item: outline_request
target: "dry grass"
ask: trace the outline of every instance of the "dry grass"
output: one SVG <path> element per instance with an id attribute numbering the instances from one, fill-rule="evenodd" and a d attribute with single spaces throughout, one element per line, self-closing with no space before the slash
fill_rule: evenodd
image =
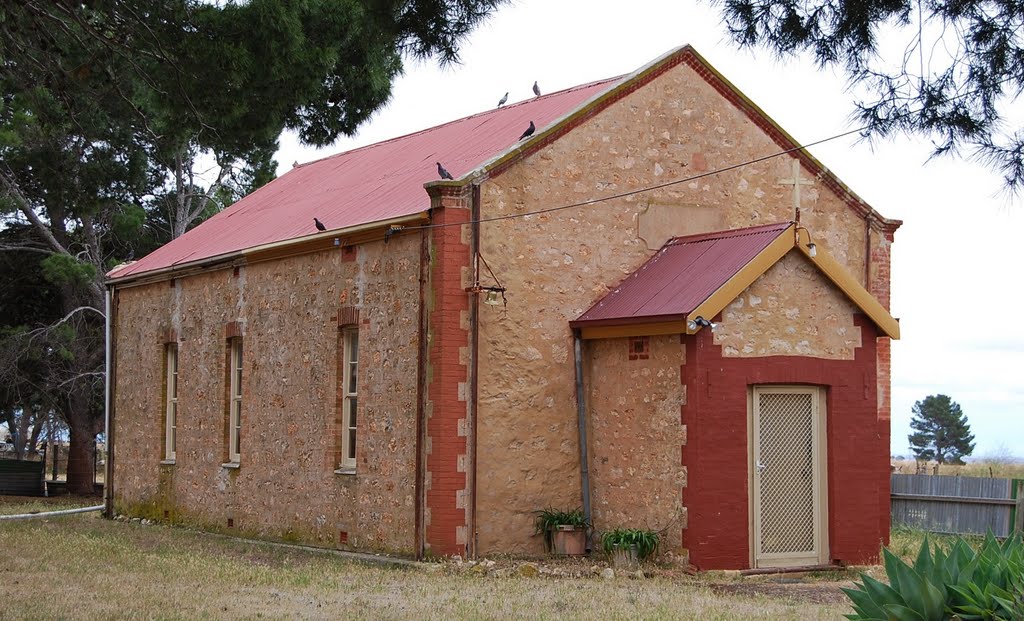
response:
<path id="1" fill-rule="evenodd" d="M 299 619 L 565 619 L 837 619 L 850 610 L 835 583 L 761 578 L 754 580 L 719 574 L 696 578 L 664 572 L 660 577 L 636 579 L 493 577 L 459 571 L 360 564 L 332 553 L 276 547 L 254 542 L 240 541 L 179 529 L 103 520 L 93 513 L 83 515 L 0 524 L 0 583 L 4 585 L 0 619 L 225 619 L 248 618 Z"/>
<path id="2" fill-rule="evenodd" d="M 10 515 L 26 513 L 37 513 L 93 506 L 102 504 L 102 497 L 61 496 L 55 497 L 48 497 L 8 496 L 0 495 L 0 515 Z"/>
<path id="3" fill-rule="evenodd" d="M 934 463 L 927 464 L 920 474 L 937 474 L 945 476 L 955 476 L 997 478 L 1015 478 L 1024 479 L 1024 461 L 1013 458 L 994 458 L 969 462 L 962 466 L 942 464 L 936 473 Z M 905 474 L 913 474 L 918 473 L 918 463 L 912 460 L 893 460 L 892 464 L 895 468 L 894 472 Z"/>

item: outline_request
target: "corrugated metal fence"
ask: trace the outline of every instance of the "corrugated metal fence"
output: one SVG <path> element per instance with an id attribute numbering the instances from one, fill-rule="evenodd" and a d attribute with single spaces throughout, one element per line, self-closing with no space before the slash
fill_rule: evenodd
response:
<path id="1" fill-rule="evenodd" d="M 932 532 L 962 534 L 985 534 L 990 530 L 998 537 L 1008 537 L 1013 529 L 1024 530 L 1024 480 L 911 474 L 891 474 L 891 525 L 920 529 Z"/>

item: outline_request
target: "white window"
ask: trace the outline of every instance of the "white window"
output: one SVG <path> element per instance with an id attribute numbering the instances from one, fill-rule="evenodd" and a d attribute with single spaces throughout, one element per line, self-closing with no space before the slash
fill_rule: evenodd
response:
<path id="1" fill-rule="evenodd" d="M 176 436 L 178 401 L 178 347 L 176 343 L 168 343 L 165 348 L 166 384 L 165 427 L 165 459 L 170 461 L 176 459 Z"/>
<path id="2" fill-rule="evenodd" d="M 240 463 L 240 446 L 242 399 L 243 346 L 241 337 L 236 337 L 229 340 L 230 348 L 230 386 L 229 423 L 228 427 L 229 439 L 229 459 L 231 463 Z"/>
<path id="3" fill-rule="evenodd" d="M 354 470 L 356 466 L 356 450 L 358 387 L 358 332 L 357 328 L 345 329 L 343 333 L 344 351 L 342 375 L 343 386 L 341 456 L 339 468 L 346 470 Z"/>

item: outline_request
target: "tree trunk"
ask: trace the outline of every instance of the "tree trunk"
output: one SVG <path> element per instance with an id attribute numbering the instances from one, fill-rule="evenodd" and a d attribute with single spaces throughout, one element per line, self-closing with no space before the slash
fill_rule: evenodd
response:
<path id="1" fill-rule="evenodd" d="M 82 433 L 78 425 L 71 426 L 67 473 L 67 488 L 70 494 L 85 495 L 91 495 L 94 491 L 94 441 L 95 435 L 91 433 Z"/>
<path id="2" fill-rule="evenodd" d="M 92 404 L 87 390 L 74 390 L 67 401 L 68 410 L 65 414 L 69 429 L 69 441 L 67 476 L 68 491 L 73 494 L 90 495 L 94 490 L 94 464 L 95 438 L 98 431 L 99 422 L 91 410 Z"/>
<path id="3" fill-rule="evenodd" d="M 28 457 L 29 441 L 29 430 L 32 417 L 30 412 L 25 409 L 21 409 L 21 414 L 17 422 L 17 429 L 14 434 L 14 443 L 17 460 L 24 460 Z"/>

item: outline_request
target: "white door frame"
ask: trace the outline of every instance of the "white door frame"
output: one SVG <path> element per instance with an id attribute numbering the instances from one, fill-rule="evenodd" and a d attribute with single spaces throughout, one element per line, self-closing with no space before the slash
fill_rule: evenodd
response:
<path id="1" fill-rule="evenodd" d="M 826 396 L 824 387 L 802 385 L 753 385 L 748 391 L 748 465 L 750 566 L 755 568 L 764 567 L 790 567 L 827 564 L 830 558 L 829 549 L 827 487 L 827 471 Z M 811 394 L 812 454 L 813 529 L 814 550 L 782 553 L 759 553 L 761 546 L 761 510 L 759 456 L 759 396 L 766 394 Z"/>

